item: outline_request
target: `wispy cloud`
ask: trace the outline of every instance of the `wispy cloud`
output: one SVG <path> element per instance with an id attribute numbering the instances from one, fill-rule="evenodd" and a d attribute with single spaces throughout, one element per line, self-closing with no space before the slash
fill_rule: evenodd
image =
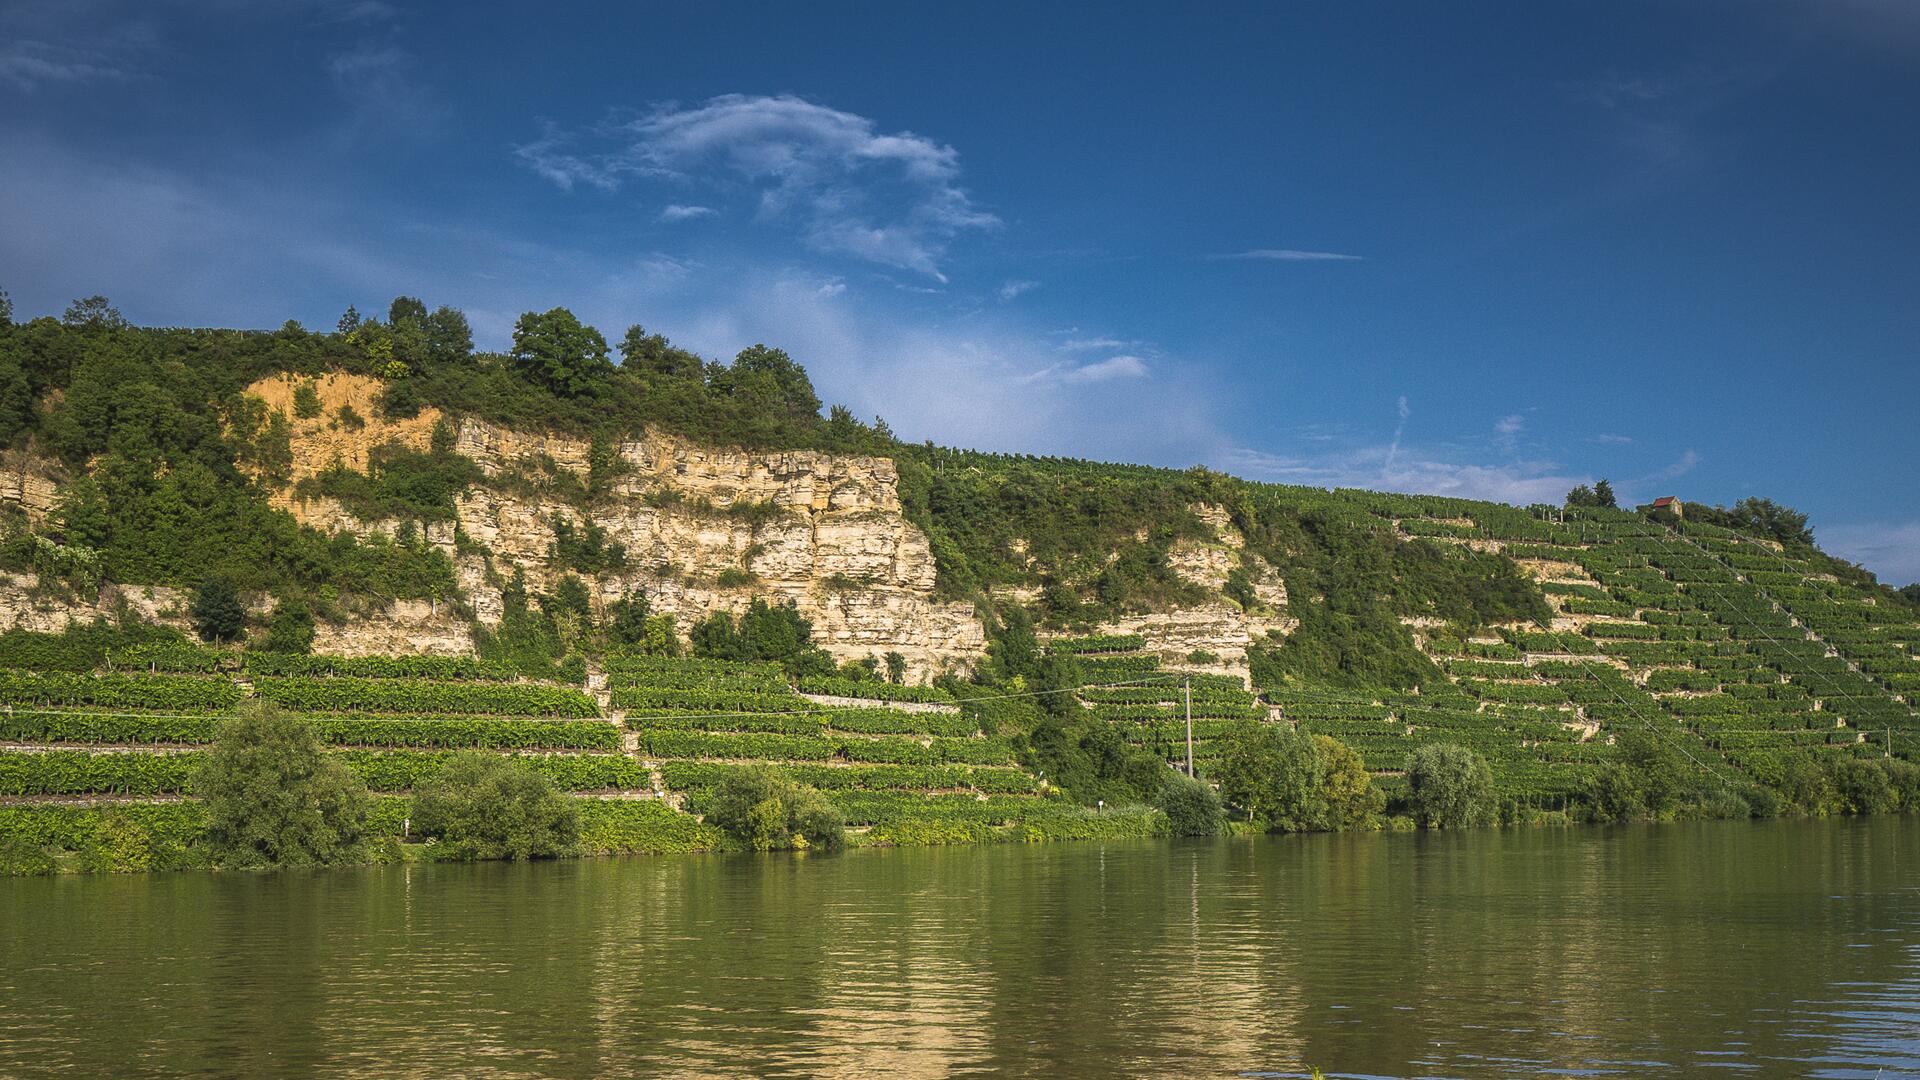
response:
<path id="1" fill-rule="evenodd" d="M 1822 525 L 1817 530 L 1820 542 L 1825 549 L 1867 567 L 1884 581 L 1897 586 L 1920 581 L 1920 521 Z"/>
<path id="2" fill-rule="evenodd" d="M 1524 417 L 1518 414 L 1510 414 L 1496 421 L 1494 428 L 1497 435 L 1508 437 L 1516 436 L 1525 429 L 1526 422 Z"/>
<path id="3" fill-rule="evenodd" d="M 1063 381 L 1074 383 L 1104 382 L 1113 380 L 1145 378 L 1149 373 L 1149 367 L 1146 361 L 1135 355 L 1120 355 L 1102 361 L 1068 369 L 1061 376 Z"/>
<path id="4" fill-rule="evenodd" d="M 124 59 L 99 50 L 68 47 L 37 40 L 17 40 L 0 47 L 0 79 L 23 91 L 34 91 L 47 86 L 126 81 L 137 77 L 137 72 Z"/>
<path id="5" fill-rule="evenodd" d="M 1688 449 L 1674 462 L 1639 479 L 1638 484 L 1656 484 L 1668 482 L 1679 478 L 1690 472 L 1699 465 L 1702 459 L 1700 454 L 1692 449 Z"/>
<path id="6" fill-rule="evenodd" d="M 1558 502 L 1566 491 L 1583 481 L 1548 462 L 1489 463 L 1455 460 L 1443 455 L 1410 451 L 1403 453 L 1399 446 L 1370 446 L 1316 451 L 1292 457 L 1245 447 L 1231 447 L 1218 456 L 1221 468 L 1255 479 L 1310 486 L 1359 488 L 1488 500 L 1523 505 L 1540 502 Z"/>
<path id="7" fill-rule="evenodd" d="M 700 205 L 670 204 L 662 209 L 659 215 L 660 220 L 667 222 L 677 222 L 715 215 L 717 211 L 710 207 Z"/>
<path id="8" fill-rule="evenodd" d="M 1091 384 L 1148 377 L 1150 370 L 1148 363 L 1138 356 L 1123 354 L 1101 361 L 1085 364 L 1054 363 L 1021 378 L 1023 383 Z"/>
<path id="9" fill-rule="evenodd" d="M 417 62 L 406 50 L 391 42 L 368 41 L 327 58 L 327 72 L 336 90 L 355 110 L 351 128 L 357 132 L 379 129 L 417 134 L 438 124 L 449 110 L 416 76 Z"/>
<path id="10" fill-rule="evenodd" d="M 1010 301 L 1022 295 L 1039 287 L 1040 283 L 1036 281 L 1026 280 L 1008 280 L 1001 285 L 998 291 L 999 298 L 1004 301 Z"/>
<path id="11" fill-rule="evenodd" d="M 1406 424 L 1411 412 L 1408 396 L 1403 394 L 1397 398 L 1397 423 L 1390 443 L 1385 453 L 1382 471 L 1383 478 L 1393 470 Z"/>
<path id="12" fill-rule="evenodd" d="M 1289 262 L 1350 262 L 1365 261 L 1363 256 L 1325 251 L 1276 248 L 1263 248 L 1209 256 L 1209 258 L 1219 260 L 1273 261 Z"/>
<path id="13" fill-rule="evenodd" d="M 949 244 L 962 233 L 998 226 L 997 217 L 976 207 L 959 182 L 959 154 L 954 148 L 910 132 L 882 133 L 872 119 L 789 96 L 768 97 L 731 94 L 694 106 L 665 105 L 576 132 L 549 125 L 538 139 L 514 148 L 519 161 L 566 190 L 584 186 L 611 192 L 635 180 L 665 180 L 727 192 L 745 184 L 754 197 L 761 220 L 796 222 L 802 240 L 813 248 L 919 273 L 945 283 L 939 264 Z"/>
<path id="14" fill-rule="evenodd" d="M 1136 347 L 1139 342 L 1116 339 L 1109 337 L 1092 337 L 1090 338 L 1069 338 L 1059 343 L 1058 348 L 1069 351 L 1107 351 Z"/>
<path id="15" fill-rule="evenodd" d="M 1609 445 L 1629 445 L 1634 443 L 1634 439 L 1629 436 L 1610 433 L 1601 433 L 1593 437 L 1593 442 Z"/>

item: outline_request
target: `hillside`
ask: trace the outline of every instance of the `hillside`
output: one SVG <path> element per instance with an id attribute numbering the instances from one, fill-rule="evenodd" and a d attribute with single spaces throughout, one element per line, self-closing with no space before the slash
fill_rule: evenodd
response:
<path id="1" fill-rule="evenodd" d="M 86 830 L 102 803 L 136 802 L 155 838 L 192 829 L 184 779 L 217 714 L 255 696 L 305 715 L 403 819 L 404 792 L 451 747 L 520 752 L 564 788 L 592 795 L 597 851 L 714 845 L 691 816 L 718 775 L 741 762 L 776 761 L 826 792 L 871 842 L 1153 832 L 1151 814 L 1093 814 L 1081 805 L 1141 803 L 1188 748 L 1204 776 L 1221 740 L 1244 722 L 1295 727 L 1347 743 L 1396 801 L 1409 751 L 1438 741 L 1472 747 L 1490 762 L 1509 817 L 1556 808 L 1611 817 L 1655 775 L 1702 808 L 1722 794 L 1758 811 L 1859 809 L 1842 762 L 1920 758 L 1920 606 L 1814 546 L 1800 519 L 1770 504 L 1646 514 L 1590 505 L 1553 508 L 1253 483 L 1213 472 L 986 454 L 907 444 L 835 406 L 825 416 L 802 367 L 762 345 L 721 366 L 634 326 L 617 351 L 562 310 L 524 317 L 512 354 L 474 353 L 461 313 L 401 298 L 383 323 L 349 314 L 334 333 L 139 329 L 96 298 L 55 319 L 0 324 L 0 723 L 0 790 L 19 829 Z"/>

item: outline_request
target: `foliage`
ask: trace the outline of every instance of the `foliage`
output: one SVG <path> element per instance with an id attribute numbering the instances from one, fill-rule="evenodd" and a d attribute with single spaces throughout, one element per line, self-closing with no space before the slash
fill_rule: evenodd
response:
<path id="1" fill-rule="evenodd" d="M 925 703 L 950 703 L 953 699 L 949 692 L 937 686 L 906 685 L 895 682 L 886 682 L 873 678 L 855 680 L 839 676 L 811 676 L 800 679 L 800 688 L 803 692 L 823 695 L 891 701 Z"/>
<path id="2" fill-rule="evenodd" d="M 422 835 L 438 840 L 435 856 L 461 860 L 546 858 L 574 853 L 578 845 L 581 824 L 575 801 L 556 790 L 549 779 L 520 760 L 471 750 L 451 756 L 438 772 L 415 788 L 413 819 Z"/>
<path id="3" fill-rule="evenodd" d="M 1328 736 L 1315 734 L 1312 738 L 1322 765 L 1322 777 L 1318 800 L 1320 812 L 1316 827 L 1327 830 L 1370 829 L 1379 827 L 1386 801 L 1384 793 L 1375 786 L 1361 756 L 1346 745 Z"/>
<path id="4" fill-rule="evenodd" d="M 1318 827 L 1325 815 L 1320 798 L 1326 770 L 1313 737 L 1284 727 L 1247 722 L 1238 726 L 1225 740 L 1219 760 L 1209 768 L 1209 775 L 1219 783 L 1221 796 L 1227 806 L 1268 831 L 1303 831 Z"/>
<path id="5" fill-rule="evenodd" d="M 534 716 L 591 717 L 599 714 L 593 699 L 577 689 L 554 686 L 473 682 L 438 682 L 396 678 L 366 679 L 351 677 L 312 678 L 296 677 L 261 677 L 254 682 L 260 698 L 296 710 L 388 712 L 445 712 Z"/>
<path id="6" fill-rule="evenodd" d="M 543 313 L 525 313 L 516 322 L 510 356 L 516 371 L 530 381 L 564 397 L 577 398 L 590 393 L 613 371 L 605 339 L 593 327 L 583 325 L 567 308 L 555 308 Z"/>
<path id="7" fill-rule="evenodd" d="M 1747 497 L 1726 508 L 1690 502 L 1685 503 L 1685 520 L 1691 524 L 1712 525 L 1773 539 L 1783 544 L 1809 546 L 1814 540 L 1807 515 L 1765 498 Z"/>
<path id="8" fill-rule="evenodd" d="M 1609 481 L 1603 478 L 1591 487 L 1582 484 L 1569 491 L 1565 500 L 1565 506 L 1570 509 L 1590 509 L 1595 508 L 1614 509 L 1618 507 L 1617 499 Z"/>
<path id="9" fill-rule="evenodd" d="M 770 768 L 750 768 L 731 771 L 708 797 L 706 818 L 751 850 L 762 851 L 791 848 L 832 850 L 845 846 L 845 827 L 839 812 L 814 789 L 795 782 L 787 774 Z"/>
<path id="10" fill-rule="evenodd" d="M 238 640 L 245 633 L 246 611 L 231 583 L 219 578 L 210 578 L 196 590 L 189 612 L 195 631 L 203 640 L 211 642 L 229 642 Z"/>
<path id="11" fill-rule="evenodd" d="M 767 661 L 777 663 L 794 678 L 830 677 L 836 672 L 831 656 L 811 642 L 812 623 L 800 615 L 793 601 L 772 604 L 756 597 L 738 619 L 720 611 L 693 627 L 690 637 L 694 657 L 746 662 Z"/>
<path id="12" fill-rule="evenodd" d="M 230 866 L 295 865 L 344 861 L 359 856 L 368 812 L 366 785 L 323 749 L 305 721 L 263 704 L 243 709 L 222 725 L 212 747 L 200 758 L 190 786 L 205 808 L 208 845 L 219 862 Z"/>
<path id="13" fill-rule="evenodd" d="M 311 651 L 316 632 L 315 623 L 311 607 L 302 599 L 292 598 L 281 602 L 269 618 L 266 637 L 260 644 L 261 651 L 280 654 L 305 654 Z"/>
<path id="14" fill-rule="evenodd" d="M 1424 827 L 1441 828 L 1464 828 L 1493 824 L 1496 812 L 1492 773 L 1485 759 L 1466 747 L 1448 743 L 1435 743 L 1420 747 L 1410 755 L 1406 767 L 1410 809 L 1416 822 Z"/>
<path id="15" fill-rule="evenodd" d="M 1219 833 L 1225 827 L 1225 815 L 1219 795 L 1205 782 L 1177 773 L 1170 773 L 1166 778 L 1155 804 L 1168 820 L 1172 834 L 1179 836 L 1210 836 Z"/>

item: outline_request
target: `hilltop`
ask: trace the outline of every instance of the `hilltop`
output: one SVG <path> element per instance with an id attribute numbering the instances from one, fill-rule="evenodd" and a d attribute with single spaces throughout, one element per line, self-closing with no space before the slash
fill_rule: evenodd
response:
<path id="1" fill-rule="evenodd" d="M 1434 741 L 1468 745 L 1488 759 L 1510 812 L 1614 806 L 1619 770 L 1677 770 L 1672 787 L 1813 810 L 1848 809 L 1843 762 L 1907 758 L 1920 731 L 1920 603 L 1817 547 L 1803 517 L 1760 499 L 1725 509 L 1684 502 L 1630 512 L 1583 488 L 1559 508 L 1256 483 L 1213 472 L 971 452 L 910 443 L 817 397 L 802 365 L 764 345 L 719 365 L 635 326 L 614 347 L 563 309 L 523 316 L 509 354 L 476 353 L 462 313 L 401 297 L 382 321 L 350 312 L 332 332 L 136 328 L 95 297 L 57 319 L 0 320 L 0 656 L 11 709 L 11 795 L 77 799 L 179 792 L 183 767 L 141 745 L 191 752 L 210 728 L 189 719 L 258 695 L 319 718 L 367 773 L 395 792 L 431 763 L 420 748 L 477 745 L 550 751 L 542 766 L 578 790 L 694 798 L 728 762 L 800 762 L 820 787 L 920 793 L 917 804 L 841 801 L 855 823 L 900 823 L 903 806 L 996 806 L 941 812 L 974 828 L 1018 828 L 1035 810 L 993 802 L 1063 791 L 1070 803 L 1148 798 L 1158 763 L 1185 760 L 1185 700 L 1194 699 L 1196 760 L 1242 721 L 1299 727 L 1349 744 L 1393 797 L 1409 750 Z M 348 716 L 405 713 L 379 733 Z M 93 746 L 60 769 L 48 748 Z"/>

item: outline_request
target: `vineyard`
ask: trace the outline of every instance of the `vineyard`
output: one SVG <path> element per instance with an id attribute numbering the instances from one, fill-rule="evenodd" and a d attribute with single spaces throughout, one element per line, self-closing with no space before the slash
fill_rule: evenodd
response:
<path id="1" fill-rule="evenodd" d="M 827 794 L 866 843 L 937 843 L 1152 833 L 1157 826 L 1146 811 L 1099 814 L 1073 804 L 1021 766 L 1008 738 L 988 735 L 941 690 L 832 679 L 808 684 L 808 692 L 842 704 L 825 705 L 795 690 L 776 665 L 613 655 L 578 686 L 526 679 L 505 667 L 465 658 L 267 655 L 176 645 L 63 656 L 56 637 L 35 642 L 16 632 L 0 660 L 0 681 L 0 818 L 57 838 L 65 821 L 69 848 L 96 825 L 104 807 L 134 810 L 178 835 L 196 816 L 190 777 L 226 712 L 253 698 L 299 715 L 377 797 L 382 819 L 397 833 L 407 817 L 408 792 L 460 749 L 482 749 L 518 756 L 559 788 L 581 797 L 587 848 L 600 851 L 692 850 L 726 845 L 723 836 L 698 821 L 706 795 L 733 769 L 773 763 Z"/>
<path id="2" fill-rule="evenodd" d="M 1486 757 L 1507 797 L 1541 805 L 1585 790 L 1624 732 L 1645 733 L 1680 752 L 1712 783 L 1779 785 L 1797 766 L 1855 756 L 1920 759 L 1920 721 L 1911 696 L 1920 684 L 1920 626 L 1912 610 L 1886 603 L 1811 548 L 1792 554 L 1778 543 L 1695 523 L 1681 530 L 1615 513 L 1559 523 L 1464 504 L 1437 509 L 1451 519 L 1445 527 L 1414 517 L 1397 522 L 1408 537 L 1449 537 L 1497 548 L 1531 571 L 1555 613 L 1550 626 L 1507 626 L 1468 636 L 1429 630 L 1418 641 L 1443 675 L 1414 693 L 1335 692 L 1309 688 L 1268 688 L 1266 695 L 1288 719 L 1351 744 L 1388 783 L 1412 747 L 1441 740 L 1468 745 Z"/>

